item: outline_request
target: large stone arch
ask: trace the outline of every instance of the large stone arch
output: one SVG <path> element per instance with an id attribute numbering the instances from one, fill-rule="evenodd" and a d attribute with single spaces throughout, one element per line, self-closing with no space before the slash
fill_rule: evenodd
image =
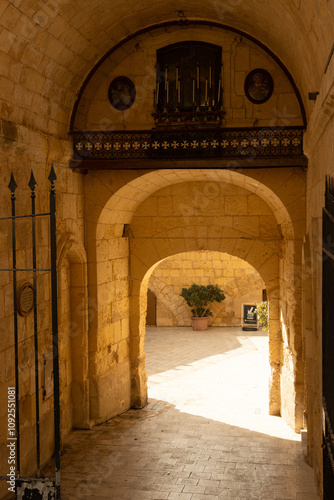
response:
<path id="1" fill-rule="evenodd" d="M 300 285 L 297 275 L 300 271 L 300 245 L 304 227 L 305 172 L 286 169 L 278 170 L 274 177 L 270 170 L 255 171 L 246 173 L 226 170 L 170 170 L 154 171 L 143 174 L 133 171 L 114 174 L 112 178 L 108 172 L 90 173 L 86 179 L 86 212 L 89 216 L 87 239 L 89 260 L 90 296 L 98 311 L 91 324 L 93 344 L 99 354 L 92 354 L 95 363 L 103 357 L 103 351 L 106 347 L 104 338 L 110 338 L 115 327 L 115 318 L 110 320 L 110 303 L 116 315 L 117 329 L 124 345 L 116 349 L 131 356 L 131 364 L 126 366 L 126 386 L 131 388 L 131 398 L 127 404 L 137 407 L 143 406 L 146 401 L 146 386 L 144 342 L 145 308 L 147 303 L 141 302 L 150 272 L 162 259 L 180 252 L 203 249 L 226 252 L 249 262 L 260 274 L 266 284 L 271 305 L 271 358 L 272 378 L 270 386 L 271 396 L 271 413 L 281 413 L 296 430 L 302 426 L 303 388 L 295 381 L 300 380 L 300 354 L 295 347 L 301 334 L 296 312 L 300 306 Z M 264 242 L 246 225 L 249 220 L 240 213 L 233 228 L 224 228 L 228 238 L 200 237 L 205 224 L 188 222 L 187 227 L 160 228 L 157 221 L 158 229 L 154 234 L 144 227 L 145 237 L 143 241 L 133 237 L 133 216 L 140 212 L 142 203 L 161 189 L 180 189 L 185 182 L 205 182 L 206 197 L 215 196 L 217 186 L 220 182 L 246 192 L 260 203 L 264 203 L 275 221 L 275 242 L 266 237 Z M 101 367 L 99 363 L 95 377 L 97 409 L 94 419 L 101 420 L 111 411 L 107 404 L 102 412 L 100 406 L 103 381 L 97 376 Z M 116 277 L 113 268 L 117 260 L 121 271 L 113 285 L 109 284 Z M 281 329 L 287 326 L 289 334 L 281 341 Z M 283 405 L 280 400 L 282 383 L 284 387 Z M 211 236 L 216 229 L 213 223 L 209 229 Z M 184 217 L 192 216 L 185 211 Z M 194 236 L 184 238 L 192 232 Z"/>
<path id="2" fill-rule="evenodd" d="M 141 100 L 146 99 L 153 94 L 153 90 L 155 86 L 155 73 L 153 59 L 155 59 L 155 51 L 165 46 L 182 41 L 198 40 L 209 43 L 218 43 L 224 40 L 225 45 L 229 45 L 226 37 L 230 37 L 231 50 L 234 55 L 237 47 L 247 41 L 248 46 L 265 55 L 276 70 L 280 80 L 285 79 L 289 89 L 295 96 L 296 100 L 293 114 L 299 115 L 299 121 L 295 124 L 306 125 L 306 115 L 303 101 L 298 88 L 291 74 L 278 57 L 268 47 L 248 34 L 234 27 L 225 26 L 222 22 L 189 20 L 186 31 L 181 27 L 177 21 L 170 21 L 148 26 L 137 32 L 133 33 L 114 46 L 106 53 L 89 73 L 84 81 L 73 109 L 70 124 L 70 131 L 83 130 L 113 130 L 123 126 L 117 120 L 117 115 L 108 113 L 108 108 L 102 101 L 102 96 L 105 91 L 114 69 L 128 55 L 135 54 L 135 59 L 127 63 L 132 66 L 140 56 L 137 51 L 140 46 L 140 52 L 145 52 L 147 57 L 140 64 L 145 64 L 145 75 L 137 79 L 136 88 Z M 286 107 L 284 111 L 279 109 L 276 119 L 280 116 L 285 124 L 287 119 L 292 125 L 292 115 Z M 230 61 L 223 53 L 224 65 L 233 72 L 235 63 Z M 137 127 L 145 113 L 142 108 L 131 126 Z M 145 116 L 144 121 L 151 127 L 150 116 Z M 99 114 L 99 120 L 91 119 L 92 109 L 95 117 Z M 124 115 L 124 127 L 128 128 L 126 115 Z M 103 114 L 98 113 L 98 108 L 103 108 Z M 274 116 L 270 126 L 274 125 Z M 97 101 L 95 106 L 93 101 Z"/>
<path id="3" fill-rule="evenodd" d="M 283 325 L 295 321 L 296 328 L 286 327 L 287 350 L 291 349 L 293 370 L 300 373 L 296 359 L 300 359 L 302 344 L 293 342 L 301 338 L 300 326 L 293 316 L 301 316 L 299 292 L 294 295 L 302 270 L 301 251 L 302 232 L 308 233 L 310 239 L 311 271 L 313 308 L 312 328 L 305 328 L 310 350 L 307 354 L 310 360 L 307 385 L 312 408 L 309 434 L 318 482 L 321 478 L 321 428 L 322 422 L 321 377 L 321 229 L 321 211 L 326 174 L 333 175 L 333 82 L 334 60 L 332 56 L 334 3 L 327 0 L 278 0 L 274 2 L 228 0 L 214 0 L 205 3 L 189 1 L 151 2 L 117 2 L 117 7 L 102 0 L 87 2 L 79 8 L 73 0 L 57 0 L 53 2 L 31 2 L 4 0 L 1 4 L 1 110 L 2 194 L 5 201 L 11 169 L 17 178 L 28 179 L 32 165 L 39 187 L 46 193 L 49 188 L 46 165 L 54 161 L 58 177 L 57 188 L 59 204 L 57 209 L 58 231 L 65 231 L 70 228 L 82 245 L 87 245 L 88 258 L 90 309 L 93 331 L 97 315 L 111 312 L 105 287 L 97 303 L 95 289 L 100 279 L 113 282 L 113 266 L 103 265 L 103 238 L 109 243 L 110 258 L 118 257 L 117 267 L 128 267 L 128 241 L 122 237 L 126 218 L 126 204 L 123 217 L 116 209 L 117 222 L 109 225 L 107 216 L 97 247 L 96 225 L 110 198 L 124 186 L 142 175 L 134 172 L 88 174 L 85 178 L 67 167 L 73 151 L 68 133 L 71 114 L 80 89 L 90 71 L 106 52 L 130 37 L 159 24 L 166 23 L 166 33 L 173 30 L 180 20 L 178 30 L 187 29 L 186 19 L 191 21 L 218 22 L 254 37 L 268 47 L 286 66 L 300 90 L 308 120 L 308 129 L 305 134 L 305 151 L 309 160 L 306 203 L 307 217 L 306 231 L 296 193 L 302 191 L 299 172 L 286 183 L 274 184 L 279 177 L 277 170 L 250 172 L 246 175 L 278 195 L 289 214 L 294 231 L 294 242 L 285 239 L 281 255 L 280 279 L 287 292 L 286 305 L 277 312 Z M 1 354 L 1 365 L 10 363 L 10 343 L 7 338 L 11 331 L 8 303 L 2 300 L 1 309 L 5 346 Z M 87 212 L 83 213 L 84 195 L 82 187 L 93 179 L 100 184 L 101 192 L 86 205 Z M 119 337 L 128 320 L 121 318 L 111 335 L 113 339 Z M 94 334 L 91 364 L 93 370 L 99 361 L 95 357 Z M 94 400 L 99 401 L 100 389 L 92 383 Z M 7 235 L 3 235 L 2 248 L 3 256 L 7 251 Z M 124 269 L 121 287 L 128 282 L 128 271 Z M 8 204 L 2 203 L 1 214 L 8 215 Z M 137 183 L 133 195 L 144 196 Z M 100 415 L 110 416 L 117 408 L 110 408 Z M 4 291 L 11 281 L 5 272 Z M 48 313 L 42 318 L 47 330 Z M 295 390 L 300 394 L 301 378 Z M 30 435 L 32 424 L 24 431 Z M 22 251 L 30 245 L 25 240 Z M 52 451 L 45 451 L 45 456 L 51 456 Z M 306 293 L 305 304 L 311 299 Z M 178 17 L 182 8 L 184 17 Z M 109 334 L 110 325 L 105 324 Z M 86 194 L 92 194 L 86 187 Z"/>

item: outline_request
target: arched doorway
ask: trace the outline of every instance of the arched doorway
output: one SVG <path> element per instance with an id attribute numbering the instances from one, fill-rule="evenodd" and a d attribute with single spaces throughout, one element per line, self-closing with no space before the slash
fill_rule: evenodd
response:
<path id="1" fill-rule="evenodd" d="M 85 251 L 77 242 L 72 234 L 66 234 L 60 243 L 59 268 L 60 307 L 59 330 L 60 386 L 61 426 L 63 438 L 72 428 L 89 428 L 93 425 L 90 419 L 89 396 L 89 377 L 88 354 L 89 350 L 88 331 L 87 265 Z"/>
<path id="2" fill-rule="evenodd" d="M 153 270 L 148 282 L 148 294 L 153 288 L 157 298 L 157 328 L 146 327 L 145 338 L 146 371 L 148 376 L 148 400 L 151 405 L 157 400 L 172 403 L 180 410 L 189 413 L 199 414 L 236 425 L 245 425 L 239 414 L 248 414 L 249 408 L 255 406 L 249 414 L 268 414 L 268 389 L 269 367 L 268 334 L 262 331 L 262 327 L 245 333 L 241 327 L 243 323 L 243 303 L 260 303 L 265 285 L 258 272 L 246 262 L 236 257 L 221 252 L 201 250 L 177 254 L 163 260 Z M 180 294 L 182 288 L 190 286 L 193 282 L 200 285 L 216 284 L 224 290 L 226 298 L 222 303 L 213 303 L 210 308 L 213 314 L 209 321 L 209 328 L 204 332 L 194 332 L 191 327 L 190 311 Z"/>
<path id="3" fill-rule="evenodd" d="M 148 289 L 147 298 L 147 308 L 146 325 L 151 326 L 156 326 L 157 324 L 157 299 L 155 293 L 150 289 Z"/>
<path id="4" fill-rule="evenodd" d="M 282 414 L 294 429 L 302 426 L 302 412 L 303 388 L 296 382 L 301 358 L 293 345 L 300 334 L 295 312 L 299 299 L 297 272 L 300 256 L 298 238 L 301 212 L 295 208 L 303 205 L 303 189 L 279 190 L 278 185 L 292 186 L 302 178 L 288 169 L 282 169 L 273 176 L 271 171 L 254 172 L 252 176 L 226 170 L 156 171 L 141 175 L 133 170 L 127 174 L 127 182 L 116 173 L 111 176 L 109 172 L 89 173 L 86 179 L 86 193 L 87 213 L 92 213 L 87 237 L 90 272 L 90 292 L 98 310 L 105 310 L 109 315 L 97 314 L 91 324 L 92 344 L 104 343 L 103 336 L 112 333 L 118 344 L 110 349 L 116 352 L 114 365 L 104 380 L 112 384 L 111 373 L 120 369 L 124 376 L 124 385 L 131 389 L 131 402 L 124 398 L 122 403 L 141 408 L 147 401 L 144 340 L 146 307 L 146 292 L 150 271 L 165 258 L 181 252 L 204 250 L 225 252 L 247 261 L 259 272 L 265 282 L 271 307 L 271 329 L 270 352 L 271 376 L 270 389 L 271 413 Z M 95 379 L 92 383 L 97 395 L 94 399 L 97 420 L 110 413 L 110 405 L 103 403 L 102 380 Z M 99 192 L 97 207 L 93 192 Z M 126 360 L 126 349 L 131 358 L 130 365 Z M 125 354 L 120 363 L 119 352 Z M 281 330 L 287 334 L 282 340 Z M 112 317 L 110 318 L 110 304 L 112 304 Z M 99 405 L 105 408 L 101 414 Z M 115 281 L 110 287 L 112 276 Z"/>

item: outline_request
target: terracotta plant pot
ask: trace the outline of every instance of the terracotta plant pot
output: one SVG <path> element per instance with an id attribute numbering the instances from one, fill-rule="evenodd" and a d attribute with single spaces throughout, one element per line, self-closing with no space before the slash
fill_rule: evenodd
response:
<path id="1" fill-rule="evenodd" d="M 205 316 L 207 317 L 191 317 L 192 322 L 192 326 L 193 330 L 198 331 L 203 331 L 207 330 L 209 317 Z"/>

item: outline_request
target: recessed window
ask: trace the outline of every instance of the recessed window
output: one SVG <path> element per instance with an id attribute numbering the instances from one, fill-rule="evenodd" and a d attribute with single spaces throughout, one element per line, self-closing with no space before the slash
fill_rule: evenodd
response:
<path id="1" fill-rule="evenodd" d="M 198 121 L 201 114 L 204 121 L 204 114 L 220 110 L 222 99 L 222 92 L 223 88 L 221 59 L 222 51 L 221 47 L 207 43 L 190 41 L 170 45 L 157 51 L 157 83 L 155 95 L 155 111 L 160 115 L 164 113 L 176 120 L 175 113 L 180 113 L 179 119 L 186 120 Z M 217 118 L 207 114 L 206 119 Z"/>

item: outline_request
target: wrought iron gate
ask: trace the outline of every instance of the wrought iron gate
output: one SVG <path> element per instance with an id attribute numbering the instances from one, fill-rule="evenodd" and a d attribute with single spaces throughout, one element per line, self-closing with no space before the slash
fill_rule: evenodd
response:
<path id="1" fill-rule="evenodd" d="M 26 215 L 16 215 L 16 197 L 15 193 L 17 186 L 12 173 L 9 187 L 11 194 L 11 216 L 0 218 L 0 221 L 11 221 L 12 237 L 12 268 L 0 270 L 12 272 L 13 287 L 14 317 L 15 380 L 15 387 L 8 388 L 8 416 L 7 445 L 9 456 L 8 463 L 9 470 L 0 479 L 8 482 L 8 489 L 15 494 L 15 499 L 21 500 L 60 500 L 60 420 L 59 387 L 58 325 L 57 312 L 57 278 L 56 255 L 56 203 L 55 182 L 57 178 L 52 164 L 50 174 L 48 178 L 51 184 L 49 202 L 50 211 L 46 213 L 36 213 L 36 196 L 35 189 L 37 185 L 32 171 L 28 185 L 31 191 L 31 213 Z M 49 272 L 51 281 L 52 327 L 52 336 L 54 420 L 55 462 L 55 478 L 46 478 L 41 475 L 40 453 L 41 449 L 40 408 L 39 394 L 41 385 L 40 384 L 38 340 L 39 341 L 37 317 L 38 310 L 37 289 L 37 275 L 40 271 Z M 20 407 L 20 375 L 18 315 L 21 308 L 33 311 L 34 339 L 35 395 L 36 429 L 36 477 L 21 477 L 21 471 Z M 21 268 L 17 266 L 17 225 L 18 219 L 31 219 L 31 230 L 32 240 L 31 248 L 32 268 Z M 50 267 L 45 269 L 37 268 L 37 253 L 38 243 L 36 233 L 36 222 L 38 217 L 49 217 L 50 245 Z M 32 273 L 32 284 L 26 282 L 26 287 L 18 292 L 18 276 L 19 272 Z"/>
<path id="2" fill-rule="evenodd" d="M 333 382 L 334 376 L 334 178 L 326 177 L 325 207 L 323 211 L 323 259 L 322 322 L 322 331 L 323 344 L 322 348 L 323 364 L 323 471 L 323 496 L 324 500 L 332 500 L 334 497 L 334 386 Z"/>

